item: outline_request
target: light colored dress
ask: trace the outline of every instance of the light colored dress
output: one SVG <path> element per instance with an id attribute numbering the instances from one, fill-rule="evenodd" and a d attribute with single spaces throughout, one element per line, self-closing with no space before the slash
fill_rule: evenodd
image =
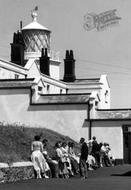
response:
<path id="1" fill-rule="evenodd" d="M 68 169 L 67 169 L 65 156 L 62 151 L 61 148 L 56 148 L 56 157 L 58 162 L 59 170 L 59 174 L 62 175 L 68 175 Z"/>
<path id="2" fill-rule="evenodd" d="M 33 141 L 31 145 L 32 155 L 31 153 L 31 158 L 34 168 L 38 175 L 38 178 L 41 178 L 41 173 L 44 173 L 50 169 L 48 164 L 45 159 L 42 153 L 43 151 L 43 147 L 42 142 L 38 141 Z"/>
<path id="3" fill-rule="evenodd" d="M 68 152 L 70 157 L 72 157 L 75 161 L 76 159 L 76 161 L 79 165 L 80 159 L 80 157 L 75 154 L 74 148 L 70 147 L 69 146 Z"/>
<path id="4" fill-rule="evenodd" d="M 88 155 L 88 157 L 87 161 L 90 167 L 91 166 L 96 166 L 96 162 L 95 158 L 91 155 Z"/>
<path id="5" fill-rule="evenodd" d="M 65 159 L 65 162 L 68 163 L 67 168 L 70 172 L 72 174 L 73 174 L 72 169 L 71 162 L 68 152 L 68 146 L 64 147 L 61 147 L 61 150 L 63 155 Z"/>

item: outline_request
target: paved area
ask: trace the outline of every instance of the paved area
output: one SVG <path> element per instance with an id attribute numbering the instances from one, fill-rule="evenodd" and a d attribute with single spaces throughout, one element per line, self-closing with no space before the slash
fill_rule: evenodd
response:
<path id="1" fill-rule="evenodd" d="M 35 179 L 23 181 L 21 181 L 13 183 L 4 184 L 0 184 L 0 190 L 89 190 L 130 190 L 131 188 L 131 165 L 121 165 L 119 166 L 104 168 L 97 169 L 96 171 L 89 171 L 89 178 L 86 180 L 81 180 L 78 176 L 68 179 L 41 179 L 37 180 Z"/>

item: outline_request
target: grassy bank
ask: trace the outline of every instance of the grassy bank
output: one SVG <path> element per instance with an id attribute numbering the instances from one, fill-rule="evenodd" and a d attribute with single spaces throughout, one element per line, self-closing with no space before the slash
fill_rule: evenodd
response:
<path id="1" fill-rule="evenodd" d="M 30 159 L 31 150 L 30 152 L 31 143 L 35 135 L 40 135 L 42 140 L 43 139 L 45 138 L 48 139 L 48 151 L 51 157 L 54 157 L 55 153 L 54 144 L 59 140 L 68 142 L 73 140 L 68 137 L 51 130 L 43 128 L 33 128 L 22 125 L 14 124 L 4 124 L 0 123 L 0 162 L 4 162 L 9 163 L 21 161 L 29 161 Z"/>

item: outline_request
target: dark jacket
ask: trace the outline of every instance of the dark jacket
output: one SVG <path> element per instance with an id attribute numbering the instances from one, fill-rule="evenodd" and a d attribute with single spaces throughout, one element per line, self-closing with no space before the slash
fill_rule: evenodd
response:
<path id="1" fill-rule="evenodd" d="M 99 152 L 101 147 L 100 146 L 97 142 L 98 141 L 93 141 L 92 144 L 92 154 L 94 154 L 98 152 Z"/>
<path id="2" fill-rule="evenodd" d="M 80 159 L 87 160 L 88 156 L 88 147 L 86 143 L 84 142 L 81 147 L 81 154 Z"/>

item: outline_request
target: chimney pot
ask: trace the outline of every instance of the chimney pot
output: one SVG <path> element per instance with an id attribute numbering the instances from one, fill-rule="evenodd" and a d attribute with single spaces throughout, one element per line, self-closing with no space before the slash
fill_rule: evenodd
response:
<path id="1" fill-rule="evenodd" d="M 41 57 L 44 57 L 44 48 L 42 48 L 41 55 Z"/>
<path id="2" fill-rule="evenodd" d="M 65 59 L 69 59 L 70 55 L 69 54 L 69 50 L 66 50 L 66 54 Z"/>
<path id="3" fill-rule="evenodd" d="M 64 76 L 63 80 L 66 82 L 74 82 L 76 78 L 75 75 L 75 62 L 73 54 L 73 51 L 72 50 L 68 51 L 70 50 L 66 50 L 66 58 L 64 60 Z"/>
<path id="4" fill-rule="evenodd" d="M 45 47 L 45 57 L 48 57 L 47 47 L 46 49 Z"/>
<path id="5" fill-rule="evenodd" d="M 22 21 L 20 21 L 20 32 L 22 29 Z"/>
<path id="6" fill-rule="evenodd" d="M 50 69 L 49 71 L 50 67 L 50 60 L 48 56 L 47 49 L 46 47 L 46 49 L 42 48 L 42 51 L 40 59 L 40 72 L 49 76 L 50 76 Z"/>
<path id="7" fill-rule="evenodd" d="M 70 50 L 70 59 L 74 60 L 73 50 Z"/>

